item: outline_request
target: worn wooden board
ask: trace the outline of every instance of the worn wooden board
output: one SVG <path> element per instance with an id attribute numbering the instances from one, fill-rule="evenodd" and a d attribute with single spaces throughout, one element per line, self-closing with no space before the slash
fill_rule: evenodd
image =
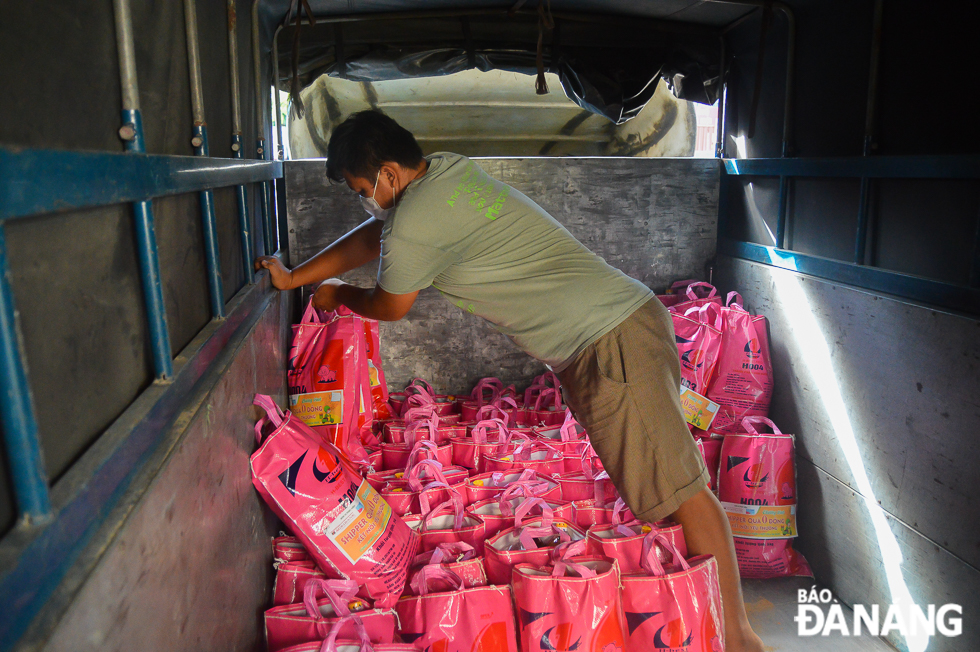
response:
<path id="1" fill-rule="evenodd" d="M 556 217 L 576 237 L 611 264 L 658 291 L 677 278 L 703 277 L 715 252 L 718 181 L 718 161 L 696 159 L 589 158 L 576 159 L 538 158 L 530 159 L 476 159 L 492 175 L 521 190 Z M 481 376 L 496 375 L 507 382 L 526 383 L 544 367 L 523 353 L 481 319 L 465 314 L 445 301 L 433 289 L 423 291 L 409 315 L 399 322 L 382 324 L 382 352 L 390 387 L 400 388 L 416 375 L 427 378 L 441 391 L 467 391 Z M 327 184 L 323 160 L 286 162 L 285 169 L 291 261 L 294 265 L 305 260 L 366 218 L 355 195 L 345 187 Z M 345 279 L 363 285 L 374 284 L 378 265 L 372 264 L 349 273 Z"/>

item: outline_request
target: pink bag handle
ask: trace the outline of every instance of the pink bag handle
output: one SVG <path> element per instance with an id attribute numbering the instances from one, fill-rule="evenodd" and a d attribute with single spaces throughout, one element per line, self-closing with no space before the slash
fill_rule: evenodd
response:
<path id="1" fill-rule="evenodd" d="M 355 614 L 350 614 L 337 620 L 324 640 L 319 652 L 338 652 L 337 639 L 340 631 L 347 622 L 352 622 L 360 644 L 360 648 L 359 652 L 374 652 L 374 648 L 367 631 L 361 618 Z"/>
<path id="2" fill-rule="evenodd" d="M 542 522 L 540 527 L 550 527 L 553 521 L 553 510 L 542 498 L 535 496 L 527 498 L 518 506 L 514 516 L 514 527 L 519 528 L 523 526 L 524 518 L 534 506 L 540 506 L 542 513 L 540 517 Z"/>
<path id="3" fill-rule="evenodd" d="M 566 442 L 579 440 L 576 426 L 580 425 L 575 418 L 574 418 L 570 409 L 566 408 L 564 421 L 560 429 L 561 441 Z"/>
<path id="4" fill-rule="evenodd" d="M 402 405 L 402 418 L 411 408 L 426 407 L 430 407 L 436 404 L 435 400 L 431 395 L 420 392 L 407 397 Z"/>
<path id="5" fill-rule="evenodd" d="M 425 380 L 419 377 L 415 377 L 410 382 L 405 389 L 406 392 L 417 391 L 415 392 L 422 391 L 426 393 L 431 397 L 435 397 L 436 394 L 432 386 Z"/>
<path id="6" fill-rule="evenodd" d="M 263 416 L 255 423 L 254 427 L 255 435 L 257 444 L 261 444 L 264 437 L 263 432 L 264 426 L 270 423 L 270 421 L 267 416 Z"/>
<path id="7" fill-rule="evenodd" d="M 477 421 L 487 420 L 493 418 L 500 418 L 507 426 L 509 423 L 510 415 L 505 412 L 500 406 L 491 403 L 480 406 L 476 414 Z M 497 417 L 493 417 L 496 412 Z"/>
<path id="8" fill-rule="evenodd" d="M 433 420 L 438 427 L 439 421 L 439 417 L 434 408 L 434 404 L 428 404 L 430 405 L 413 407 L 405 411 L 402 418 L 406 426 L 415 421 Z"/>
<path id="9" fill-rule="evenodd" d="M 429 490 L 432 489 L 444 488 L 448 490 L 452 490 L 451 486 L 445 482 L 433 481 L 428 484 L 422 489 L 419 492 L 419 499 L 421 515 L 426 516 L 432 509 L 431 502 L 429 496 Z"/>
<path id="10" fill-rule="evenodd" d="M 561 383 L 557 375 L 552 371 L 547 371 L 534 379 L 534 384 L 538 384 L 555 389 L 560 389 Z"/>
<path id="11" fill-rule="evenodd" d="M 740 310 L 744 310 L 743 305 L 743 298 L 737 291 L 732 291 L 728 293 L 726 301 L 726 306 L 731 308 L 735 308 Z"/>
<path id="12" fill-rule="evenodd" d="M 428 430 L 430 439 L 435 440 L 438 428 L 438 424 L 434 419 L 429 419 L 424 421 L 416 421 L 407 425 L 404 432 L 405 442 L 410 445 L 414 445 L 417 439 L 417 431 L 423 428 Z"/>
<path id="13" fill-rule="evenodd" d="M 565 575 L 567 569 L 571 569 L 578 573 L 581 578 L 589 578 L 596 577 L 597 573 L 593 570 L 582 564 L 571 562 L 571 558 L 585 554 L 586 545 L 585 538 L 574 542 L 570 541 L 560 543 L 552 553 L 553 564 L 552 577 L 561 577 Z"/>
<path id="14" fill-rule="evenodd" d="M 427 563 L 432 564 L 453 563 L 463 561 L 470 559 L 476 559 L 476 548 L 462 541 L 446 541 L 436 546 L 436 549 L 429 553 L 423 553 L 415 558 L 417 564 L 419 557 L 428 556 Z"/>
<path id="15" fill-rule="evenodd" d="M 530 440 L 532 441 L 523 442 L 514 450 L 513 454 L 515 460 L 526 461 L 531 461 L 530 457 L 533 452 L 540 451 L 546 451 L 560 457 L 561 453 L 555 447 L 545 442 L 538 440 Z"/>
<path id="16" fill-rule="evenodd" d="M 511 398 L 516 400 L 517 392 L 515 385 L 511 384 L 501 390 L 500 394 L 500 398 Z"/>
<path id="17" fill-rule="evenodd" d="M 768 425 L 772 430 L 773 434 L 779 435 L 783 434 L 773 421 L 768 418 L 759 416 L 748 416 L 743 418 L 741 424 L 745 432 L 756 435 L 760 434 L 755 426 L 761 424 Z"/>
<path id="18" fill-rule="evenodd" d="M 624 537 L 631 537 L 636 536 L 637 533 L 631 528 L 633 527 L 647 525 L 645 522 L 634 519 L 628 522 L 616 524 L 615 529 L 616 533 Z M 657 530 L 656 525 L 651 524 L 652 530 Z"/>
<path id="19" fill-rule="evenodd" d="M 553 388 L 549 388 L 544 390 L 539 394 L 534 407 L 535 411 L 539 411 L 543 409 L 543 401 L 547 401 L 549 398 L 553 398 L 553 405 L 556 410 L 561 407 L 560 394 L 558 390 Z"/>
<path id="20" fill-rule="evenodd" d="M 535 400 L 540 393 L 542 391 L 548 388 L 548 386 L 543 384 L 538 384 L 537 382 L 526 388 L 524 395 L 524 403 L 525 407 L 533 405 Z"/>
<path id="21" fill-rule="evenodd" d="M 584 447 L 581 455 L 582 467 L 582 471 L 586 478 L 591 481 L 595 480 L 597 474 L 593 460 L 598 459 L 598 456 L 590 443 Z"/>
<path id="22" fill-rule="evenodd" d="M 407 478 L 408 485 L 411 491 L 421 491 L 424 487 L 421 481 L 421 475 L 424 470 L 431 470 L 434 480 L 441 483 L 449 484 L 442 470 L 442 464 L 436 460 L 427 459 L 421 460 L 410 469 Z"/>
<path id="23" fill-rule="evenodd" d="M 562 529 L 555 527 L 552 523 L 548 526 L 530 526 L 524 527 L 520 530 L 519 539 L 522 545 L 525 550 L 533 550 L 539 548 L 533 540 L 536 537 L 554 533 L 558 535 L 561 542 L 566 542 L 571 540 L 570 535 Z"/>
<path id="24" fill-rule="evenodd" d="M 405 468 L 411 468 L 421 460 L 419 458 L 426 459 L 437 460 L 437 454 L 438 446 L 434 441 L 428 440 L 417 440 L 409 454 Z M 425 458 L 421 458 L 422 454 L 427 456 Z"/>
<path id="25" fill-rule="evenodd" d="M 549 484 L 545 481 L 519 481 L 509 484 L 502 494 L 498 497 L 498 505 L 503 516 L 511 516 L 513 510 L 510 500 L 520 493 L 524 498 L 529 498 L 540 495 L 547 491 Z"/>
<path id="26" fill-rule="evenodd" d="M 649 574 L 655 576 L 665 576 L 666 572 L 656 553 L 655 543 L 659 543 L 664 549 L 672 555 L 673 562 L 680 565 L 683 570 L 690 570 L 690 565 L 668 538 L 662 534 L 655 528 L 644 538 L 641 559 L 641 566 Z"/>
<path id="27" fill-rule="evenodd" d="M 350 615 L 349 602 L 356 594 L 358 590 L 358 583 L 352 580 L 341 580 L 337 579 L 329 580 L 315 578 L 309 580 L 304 589 L 303 600 L 308 616 L 315 621 L 320 621 L 324 619 L 317 605 L 317 594 L 322 592 L 329 601 L 338 617 Z"/>
<path id="28" fill-rule="evenodd" d="M 689 300 L 696 300 L 700 298 L 711 298 L 717 295 L 717 289 L 711 284 L 704 282 L 695 282 L 687 286 L 686 295 Z M 696 291 L 696 288 L 710 288 L 710 290 L 706 297 L 699 297 Z"/>
<path id="29" fill-rule="evenodd" d="M 723 316 L 722 311 L 719 305 L 715 303 L 708 303 L 699 307 L 697 306 L 689 308 L 684 314 L 684 316 L 695 319 L 700 323 L 707 324 L 721 331 L 723 324 Z"/>
<path id="30" fill-rule="evenodd" d="M 471 399 L 478 403 L 478 407 L 482 407 L 485 403 L 484 398 L 484 389 L 491 389 L 491 395 L 490 402 L 499 397 L 503 387 L 503 383 L 498 379 L 494 377 L 488 377 L 480 379 L 474 388 L 471 393 Z"/>
<path id="31" fill-rule="evenodd" d="M 624 523 L 622 516 L 623 512 L 628 509 L 623 498 L 619 496 L 616 500 L 613 507 L 612 520 L 611 519 L 612 525 L 618 526 Z M 631 509 L 629 510 L 631 514 L 632 515 Z"/>
<path id="32" fill-rule="evenodd" d="M 324 323 L 320 318 L 319 312 L 321 312 L 313 306 L 312 295 L 302 317 L 301 323 L 306 324 L 314 324 L 319 325 Z"/>
<path id="33" fill-rule="evenodd" d="M 278 428 L 286 418 L 285 414 L 273 400 L 269 395 L 256 394 L 253 399 L 253 405 L 257 406 L 263 409 L 271 422 Z"/>
<path id="34" fill-rule="evenodd" d="M 432 518 L 447 510 L 453 510 L 454 519 L 453 526 L 453 530 L 459 530 L 463 527 L 464 511 L 463 499 L 459 492 L 452 487 L 448 487 L 450 498 L 427 512 L 423 517 L 422 530 L 426 531 Z"/>
<path id="35" fill-rule="evenodd" d="M 480 444 L 485 444 L 489 443 L 487 433 L 489 428 L 495 428 L 497 433 L 497 443 L 502 444 L 509 443 L 511 436 L 504 421 L 498 418 L 488 419 L 479 421 L 471 430 L 471 436 L 475 443 Z"/>
<path id="36" fill-rule="evenodd" d="M 604 486 L 602 483 L 606 481 L 611 481 L 610 477 L 607 472 L 604 470 L 594 477 L 594 483 L 595 481 L 594 491 L 595 505 L 599 508 L 607 508 L 607 502 L 605 499 L 605 491 Z"/>
<path id="37" fill-rule="evenodd" d="M 423 596 L 429 594 L 429 581 L 442 580 L 446 581 L 455 586 L 454 590 L 461 590 L 463 587 L 463 582 L 459 575 L 452 571 L 438 564 L 430 564 L 425 566 L 416 573 L 410 584 L 413 591 L 416 595 Z"/>

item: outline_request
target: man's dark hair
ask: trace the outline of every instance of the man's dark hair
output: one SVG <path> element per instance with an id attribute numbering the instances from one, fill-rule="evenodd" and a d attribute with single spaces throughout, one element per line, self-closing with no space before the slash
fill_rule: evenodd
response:
<path id="1" fill-rule="evenodd" d="M 327 176 L 334 181 L 343 181 L 345 171 L 356 177 L 373 179 L 384 162 L 394 162 L 406 167 L 416 167 L 423 161 L 423 152 L 412 134 L 382 112 L 375 110 L 365 110 L 351 115 L 334 129 L 328 144 L 326 170 Z"/>

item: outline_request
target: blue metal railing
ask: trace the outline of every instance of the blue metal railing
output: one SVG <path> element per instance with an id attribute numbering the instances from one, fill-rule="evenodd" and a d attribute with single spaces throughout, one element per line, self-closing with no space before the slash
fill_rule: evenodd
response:
<path id="1" fill-rule="evenodd" d="M 947 156 L 894 156 L 813 158 L 724 159 L 721 185 L 718 252 L 723 254 L 755 261 L 868 289 L 971 313 L 980 313 L 980 223 L 976 228 L 972 268 L 968 285 L 957 285 L 873 267 L 864 264 L 869 228 L 869 198 L 871 181 L 875 179 L 980 179 L 980 155 L 951 155 Z M 853 261 L 839 261 L 785 249 L 786 215 L 791 178 L 856 178 L 861 180 L 861 192 L 858 209 Z M 775 247 L 726 238 L 728 193 L 732 190 L 727 178 L 736 176 L 780 177 L 780 185 Z"/>

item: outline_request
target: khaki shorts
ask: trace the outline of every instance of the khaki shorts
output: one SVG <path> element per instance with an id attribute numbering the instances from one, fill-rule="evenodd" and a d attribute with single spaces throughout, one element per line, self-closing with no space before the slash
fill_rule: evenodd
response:
<path id="1" fill-rule="evenodd" d="M 684 502 L 708 486 L 709 474 L 684 419 L 679 400 L 680 367 L 671 318 L 659 299 L 653 298 L 638 309 L 614 329 L 583 350 L 559 375 L 565 400 L 585 429 L 608 474 L 637 519 L 654 522 L 672 514 Z"/>

